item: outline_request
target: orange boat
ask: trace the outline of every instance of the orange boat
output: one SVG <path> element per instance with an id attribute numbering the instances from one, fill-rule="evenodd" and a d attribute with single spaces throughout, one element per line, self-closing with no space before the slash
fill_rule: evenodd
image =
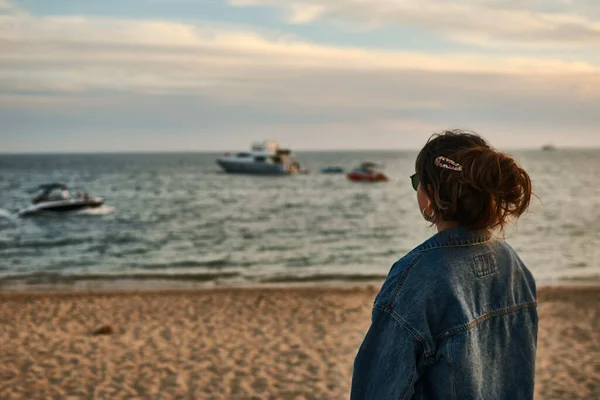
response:
<path id="1" fill-rule="evenodd" d="M 357 168 L 353 170 L 347 174 L 347 178 L 352 181 L 357 182 L 387 182 L 389 179 L 385 174 L 378 170 L 377 164 L 370 162 L 364 162 Z"/>

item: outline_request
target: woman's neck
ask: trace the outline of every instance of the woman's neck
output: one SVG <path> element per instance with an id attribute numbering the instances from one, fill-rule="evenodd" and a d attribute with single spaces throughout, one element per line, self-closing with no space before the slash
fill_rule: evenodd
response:
<path id="1" fill-rule="evenodd" d="M 459 226 L 460 226 L 457 222 L 451 221 L 442 221 L 437 224 L 436 225 L 436 226 L 438 233 L 443 231 L 447 229 L 455 228 Z"/>

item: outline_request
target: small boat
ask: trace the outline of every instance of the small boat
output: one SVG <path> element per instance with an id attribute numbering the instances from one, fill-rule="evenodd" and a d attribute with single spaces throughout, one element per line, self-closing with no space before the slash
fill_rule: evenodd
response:
<path id="1" fill-rule="evenodd" d="M 347 174 L 347 178 L 352 181 L 359 182 L 385 182 L 389 180 L 387 176 L 378 169 L 380 168 L 377 164 L 370 162 L 364 162 L 358 167 L 354 169 L 349 173 Z"/>
<path id="2" fill-rule="evenodd" d="M 544 151 L 552 151 L 556 150 L 556 148 L 555 146 L 551 144 L 547 144 L 547 145 L 542 146 L 541 150 Z"/>
<path id="3" fill-rule="evenodd" d="M 89 209 L 100 208 L 104 203 L 104 198 L 91 198 L 87 192 L 78 192 L 73 196 L 66 185 L 58 183 L 52 183 L 39 186 L 40 193 L 32 199 L 32 205 L 25 209 L 19 212 L 19 216 L 31 216 L 43 214 L 58 214 L 69 213 Z"/>
<path id="4" fill-rule="evenodd" d="M 297 173 L 307 173 L 295 160 L 293 153 L 287 149 L 281 149 L 276 141 L 266 141 L 253 144 L 250 152 L 242 152 L 235 154 L 226 153 L 217 159 L 217 164 L 227 173 L 251 174 L 266 175 L 281 175 Z"/>
<path id="5" fill-rule="evenodd" d="M 322 174 L 343 174 L 345 171 L 343 167 L 339 166 L 328 166 L 330 167 L 323 168 L 321 171 Z"/>

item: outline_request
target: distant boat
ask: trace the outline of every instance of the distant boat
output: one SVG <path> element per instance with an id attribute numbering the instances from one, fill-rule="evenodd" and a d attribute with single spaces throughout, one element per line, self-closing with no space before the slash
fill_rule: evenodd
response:
<path id="1" fill-rule="evenodd" d="M 321 171 L 322 174 L 343 174 L 345 171 L 343 167 L 339 166 L 328 166 L 330 167 L 323 168 Z"/>
<path id="2" fill-rule="evenodd" d="M 227 153 L 217 159 L 217 164 L 227 173 L 251 174 L 266 175 L 281 175 L 305 172 L 295 160 L 293 153 L 288 149 L 281 149 L 276 141 L 255 142 L 251 147 L 251 151 L 233 154 Z"/>
<path id="3" fill-rule="evenodd" d="M 104 198 L 92 198 L 86 193 L 78 193 L 73 197 L 66 185 L 58 183 L 52 183 L 39 186 L 40 193 L 32 199 L 32 205 L 18 213 L 23 217 L 44 214 L 61 214 L 79 211 L 89 209 L 100 208 L 104 203 Z"/>
<path id="4" fill-rule="evenodd" d="M 553 145 L 549 145 L 551 144 L 542 146 L 542 151 L 552 151 L 556 150 L 556 147 Z"/>
<path id="5" fill-rule="evenodd" d="M 347 178 L 352 181 L 359 182 L 385 182 L 389 180 L 389 179 L 384 173 L 379 170 L 381 168 L 377 164 L 370 162 L 363 162 L 360 166 L 354 169 L 349 173 L 347 174 Z"/>

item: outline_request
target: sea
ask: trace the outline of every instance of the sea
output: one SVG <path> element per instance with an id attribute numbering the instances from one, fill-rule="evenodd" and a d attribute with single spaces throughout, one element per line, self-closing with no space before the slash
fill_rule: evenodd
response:
<path id="1" fill-rule="evenodd" d="M 421 218 L 409 177 L 414 171 L 415 151 L 357 151 L 353 152 L 299 152 L 296 159 L 312 173 L 292 176 L 260 176 L 232 175 L 221 172 L 215 161 L 218 154 L 209 153 L 133 154 L 56 154 L 0 155 L 0 289 L 36 285 L 88 285 L 94 282 L 147 281 L 190 283 L 212 286 L 219 285 L 382 281 L 396 260 L 436 232 Z M 506 239 L 513 246 L 541 284 L 583 283 L 600 280 L 600 150 L 559 150 L 553 151 L 515 151 L 511 153 L 531 175 L 536 195 L 529 213 L 505 232 Z M 17 212 L 28 206 L 37 186 L 49 182 L 60 182 L 87 190 L 91 195 L 105 197 L 103 208 L 66 215 L 20 218 Z M 325 175 L 318 173 L 324 166 L 339 165 L 349 169 L 366 160 L 381 163 L 391 182 L 371 184 L 349 182 L 343 175 Z"/>

